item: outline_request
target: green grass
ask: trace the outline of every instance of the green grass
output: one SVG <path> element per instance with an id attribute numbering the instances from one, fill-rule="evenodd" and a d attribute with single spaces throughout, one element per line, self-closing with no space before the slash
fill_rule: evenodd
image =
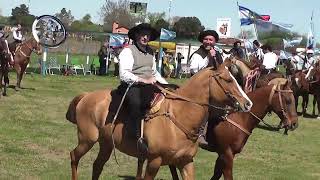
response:
<path id="1" fill-rule="evenodd" d="M 70 101 L 74 96 L 85 91 L 116 87 L 118 79 L 110 77 L 88 76 L 49 76 L 31 75 L 27 74 L 21 85 L 26 89 L 17 92 L 10 88 L 7 96 L 0 99 L 0 179 L 70 179 L 71 174 L 69 153 L 77 144 L 76 126 L 65 120 L 65 114 Z M 320 120 L 299 118 L 299 128 L 287 136 L 281 134 L 260 129 L 256 129 L 244 148 L 242 153 L 236 156 L 234 167 L 234 173 L 235 179 L 295 180 L 302 179 L 320 180 L 320 155 L 319 151 L 320 145 Z M 120 167 L 116 164 L 112 155 L 109 162 L 105 165 L 101 179 L 120 179 L 124 176 L 135 176 L 136 166 L 136 159 L 118 152 Z M 209 179 L 213 173 L 213 167 L 217 155 L 200 149 L 195 159 L 196 167 L 196 179 Z M 80 179 L 86 180 L 91 178 L 92 164 L 97 154 L 97 145 L 80 161 L 79 170 Z M 168 168 L 163 166 L 158 173 L 157 179 L 171 179 Z M 264 119 L 270 123 L 277 124 L 278 119 L 273 115 Z M 15 74 L 10 73 L 11 84 L 15 84 Z M 183 79 L 174 82 L 181 83 Z"/>

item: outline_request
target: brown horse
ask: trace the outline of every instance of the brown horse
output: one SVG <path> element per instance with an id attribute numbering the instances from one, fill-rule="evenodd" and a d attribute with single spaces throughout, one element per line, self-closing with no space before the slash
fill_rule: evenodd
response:
<path id="1" fill-rule="evenodd" d="M 238 106 L 247 111 L 251 108 L 252 103 L 237 83 L 234 78 L 224 65 L 221 65 L 219 69 L 214 71 L 210 68 L 204 69 L 191 78 L 182 86 L 175 91 L 175 96 L 167 95 L 158 113 L 146 119 L 150 119 L 143 124 L 144 136 L 147 142 L 149 151 L 146 155 L 147 163 L 144 179 L 154 179 L 161 165 L 167 165 L 172 164 L 176 166 L 181 170 L 184 179 L 194 179 L 194 169 L 193 158 L 197 151 L 198 144 L 196 143 L 198 136 L 199 127 L 206 121 L 210 108 L 216 108 L 224 106 L 222 105 Z M 98 179 L 100 175 L 104 165 L 109 158 L 114 147 L 131 156 L 137 157 L 139 153 L 137 149 L 135 138 L 127 132 L 132 128 L 125 122 L 130 122 L 130 118 L 126 106 L 122 107 L 114 125 L 111 122 L 120 102 L 121 96 L 115 92 L 110 90 L 103 90 L 80 95 L 74 98 L 71 102 L 66 116 L 68 120 L 76 124 L 78 129 L 78 145 L 74 150 L 70 152 L 72 172 L 72 179 L 77 179 L 77 169 L 80 158 L 89 151 L 97 141 L 100 145 L 100 150 L 98 156 L 93 165 L 93 172 L 92 179 Z"/>
<path id="2" fill-rule="evenodd" d="M 4 43 L 0 43 L 0 83 L 1 81 L 0 88 L 1 92 L 3 96 L 6 96 L 7 94 L 7 86 L 9 83 L 8 73 L 9 71 L 9 62 L 11 58 L 7 48 L 5 42 Z M 3 93 L 2 91 L 3 88 Z M 1 97 L 1 93 L 0 95 Z"/>
<path id="3" fill-rule="evenodd" d="M 313 104 L 312 116 L 313 115 L 315 115 L 315 105 L 318 104 L 318 117 L 319 119 L 320 111 L 320 105 L 319 107 L 320 99 L 320 62 L 319 60 L 309 69 L 307 74 L 303 80 L 308 82 L 309 88 L 309 93 L 314 95 Z"/>
<path id="4" fill-rule="evenodd" d="M 231 67 L 231 72 L 236 78 L 237 76 L 238 83 L 243 85 L 242 87 L 244 88 L 248 74 L 256 69 L 261 69 L 262 65 L 256 57 L 250 56 L 250 62 L 236 58 L 237 57 L 232 57 L 225 59 L 225 63 L 230 67 Z M 263 74 L 257 77 L 258 79 L 253 82 L 253 86 L 258 88 L 266 85 L 270 82 L 269 81 L 275 78 L 282 78 L 284 77 L 281 73 L 277 72 L 273 72 L 268 74 Z M 237 68 L 232 68 L 232 67 L 236 67 Z"/>
<path id="5" fill-rule="evenodd" d="M 294 97 L 290 88 L 292 83 L 283 78 L 274 84 L 268 85 L 257 89 L 249 93 L 248 94 L 254 104 L 250 112 L 236 112 L 229 115 L 217 124 L 209 124 L 207 134 L 207 138 L 209 146 L 204 149 L 213 152 L 217 152 L 219 156 L 217 158 L 212 179 L 217 180 L 223 175 L 225 180 L 232 180 L 233 178 L 232 172 L 233 166 L 233 162 L 235 155 L 241 152 L 253 130 L 262 120 L 268 112 L 272 111 L 276 113 L 283 123 L 286 126 L 293 130 L 298 127 L 298 120 L 295 108 Z M 174 180 L 178 180 L 177 172 L 174 166 L 169 166 Z"/>
<path id="6" fill-rule="evenodd" d="M 16 55 L 14 55 L 14 69 L 16 70 L 17 76 L 17 81 L 15 89 L 18 90 L 18 88 L 22 88 L 20 86 L 22 78 L 28 64 L 29 64 L 30 60 L 31 53 L 34 52 L 39 55 L 43 54 L 42 53 L 41 45 L 33 38 L 30 39 L 20 44 L 15 50 L 11 49 L 11 52 Z"/>

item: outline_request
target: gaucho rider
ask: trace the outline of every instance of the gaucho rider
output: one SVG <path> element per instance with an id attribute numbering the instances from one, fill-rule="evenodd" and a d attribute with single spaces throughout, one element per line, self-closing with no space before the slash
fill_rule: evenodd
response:
<path id="1" fill-rule="evenodd" d="M 202 44 L 199 49 L 192 54 L 191 57 L 190 62 L 191 60 L 190 67 L 191 73 L 192 75 L 203 69 L 207 67 L 214 67 L 216 70 L 219 66 L 219 65 L 223 63 L 223 60 L 221 54 L 217 49 L 215 46 L 216 42 L 218 42 L 219 38 L 219 36 L 216 31 L 212 30 L 208 30 L 201 32 L 198 37 L 198 39 Z M 207 142 L 205 138 L 206 130 L 206 124 L 208 123 L 204 123 L 200 128 L 199 132 L 200 134 L 199 140 L 198 140 L 200 144 L 207 145 Z"/>
<path id="2" fill-rule="evenodd" d="M 18 25 L 12 29 L 13 37 L 14 41 L 9 45 L 10 51 L 11 51 L 13 56 L 16 55 L 14 54 L 18 45 L 18 44 L 22 43 L 23 40 L 22 31 L 21 32 L 22 28 L 20 24 L 16 24 Z"/>
<path id="3" fill-rule="evenodd" d="M 198 39 L 202 44 L 199 49 L 192 54 L 190 60 L 190 70 L 192 75 L 198 72 L 198 71 L 207 67 L 212 67 L 217 68 L 223 61 L 222 57 L 220 52 L 216 50 L 215 45 L 218 40 L 219 40 L 219 36 L 216 31 L 212 30 L 208 30 L 201 32 L 198 37 Z"/>
<path id="4" fill-rule="evenodd" d="M 137 144 L 139 151 L 147 151 L 147 145 L 144 140 L 141 136 L 140 128 L 141 124 L 141 120 L 143 119 L 146 112 L 146 108 L 149 108 L 151 99 L 152 101 L 153 94 L 148 92 L 154 88 L 153 84 L 157 82 L 164 84 L 167 84 L 166 80 L 162 78 L 160 74 L 156 69 L 156 65 L 152 49 L 148 46 L 148 42 L 156 39 L 161 35 L 158 31 L 151 27 L 151 24 L 143 23 L 136 26 L 129 30 L 128 34 L 129 38 L 133 40 L 133 45 L 130 45 L 124 48 L 119 55 L 119 69 L 121 84 L 118 89 L 128 88 L 127 87 L 132 84 L 128 91 L 126 95 L 126 99 L 128 103 L 130 114 L 130 120 L 135 121 L 136 129 Z"/>

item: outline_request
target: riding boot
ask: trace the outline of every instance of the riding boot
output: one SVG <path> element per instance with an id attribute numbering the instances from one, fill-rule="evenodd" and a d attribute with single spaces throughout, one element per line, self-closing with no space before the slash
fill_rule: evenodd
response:
<path id="1" fill-rule="evenodd" d="M 206 140 L 207 124 L 208 124 L 207 121 L 203 123 L 202 124 L 199 129 L 199 136 L 198 140 L 199 144 L 200 147 L 204 146 L 208 146 L 208 142 Z"/>
<path id="2" fill-rule="evenodd" d="M 145 158 L 143 157 L 147 154 L 148 150 L 148 146 L 146 140 L 143 138 L 141 126 L 143 124 L 141 124 L 143 120 L 143 118 L 137 118 L 136 121 L 136 132 L 137 144 L 138 156 L 139 160 L 141 158 Z"/>

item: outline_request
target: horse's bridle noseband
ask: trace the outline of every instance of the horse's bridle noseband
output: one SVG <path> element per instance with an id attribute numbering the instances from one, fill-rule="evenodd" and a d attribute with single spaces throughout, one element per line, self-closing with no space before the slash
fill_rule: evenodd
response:
<path id="1" fill-rule="evenodd" d="M 272 103 L 272 99 L 275 92 L 278 92 L 278 94 L 280 105 L 281 111 L 285 119 L 288 119 L 288 114 L 289 113 L 285 112 L 282 99 L 281 94 L 282 93 L 293 93 L 293 91 L 291 90 L 284 90 L 280 89 L 280 84 L 276 84 L 278 85 L 274 85 L 271 92 L 269 96 L 269 102 L 270 106 Z"/>
<path id="2" fill-rule="evenodd" d="M 218 74 L 215 74 L 211 76 L 215 79 L 216 82 L 216 81 L 220 88 L 222 89 L 225 95 L 234 102 L 234 104 L 236 104 L 239 105 L 240 104 L 239 101 L 234 97 L 234 95 L 225 89 L 220 82 L 218 79 L 217 76 L 220 76 Z M 227 108 L 223 108 L 224 111 L 229 111 L 230 109 Z M 223 79 L 223 78 L 220 78 L 220 79 Z M 210 85 L 209 85 L 209 88 L 210 88 Z M 209 89 L 209 92 L 210 92 L 210 89 Z M 209 82 L 209 84 L 211 83 Z M 210 79 L 211 80 L 211 78 Z"/>
<path id="3" fill-rule="evenodd" d="M 39 46 L 39 44 L 38 42 L 36 47 L 31 47 L 27 44 L 29 43 L 23 42 L 16 51 L 20 50 L 18 51 L 24 56 L 28 58 L 29 57 L 31 57 L 27 55 L 22 51 L 21 47 L 24 45 L 26 45 L 28 49 L 29 49 L 33 52 L 38 54 L 39 52 L 40 54 L 41 50 L 37 51 L 34 49 Z"/>

